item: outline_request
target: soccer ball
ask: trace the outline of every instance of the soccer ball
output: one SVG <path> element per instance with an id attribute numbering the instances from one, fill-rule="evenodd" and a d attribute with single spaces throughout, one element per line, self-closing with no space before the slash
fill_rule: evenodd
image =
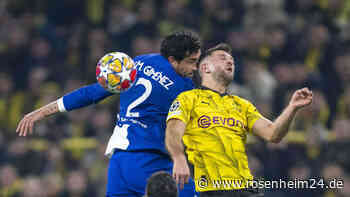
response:
<path id="1" fill-rule="evenodd" d="M 120 52 L 112 52 L 103 56 L 98 62 L 96 69 L 96 76 L 98 83 L 108 91 L 112 93 L 120 93 L 125 91 L 129 89 L 134 84 L 136 76 L 136 72 L 134 61 L 127 54 Z"/>

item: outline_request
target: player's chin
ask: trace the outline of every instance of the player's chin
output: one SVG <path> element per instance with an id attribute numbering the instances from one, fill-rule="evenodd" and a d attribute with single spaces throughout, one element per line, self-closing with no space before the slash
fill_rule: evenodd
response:
<path id="1" fill-rule="evenodd" d="M 232 78 L 232 80 L 234 75 L 233 71 L 226 71 L 225 74 L 227 77 L 228 78 Z"/>
<path id="2" fill-rule="evenodd" d="M 227 82 L 225 83 L 229 83 L 233 81 L 233 74 L 227 74 L 223 76 L 223 79 Z"/>

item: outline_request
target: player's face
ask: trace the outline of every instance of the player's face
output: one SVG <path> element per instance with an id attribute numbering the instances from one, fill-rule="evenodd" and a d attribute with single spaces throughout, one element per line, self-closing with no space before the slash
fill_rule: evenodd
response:
<path id="1" fill-rule="evenodd" d="M 213 76 L 218 80 L 224 80 L 226 84 L 227 83 L 231 82 L 233 80 L 235 67 L 233 58 L 230 54 L 225 51 L 221 50 L 216 50 L 218 51 L 214 51 L 211 56 L 211 60 L 214 65 L 215 69 L 215 72 L 213 72 Z"/>
<path id="2" fill-rule="evenodd" d="M 196 51 L 198 52 L 193 53 L 189 56 L 188 56 L 179 62 L 178 63 L 177 69 L 177 73 L 185 77 L 192 77 L 195 70 L 197 70 L 197 63 L 201 54 L 200 50 Z"/>

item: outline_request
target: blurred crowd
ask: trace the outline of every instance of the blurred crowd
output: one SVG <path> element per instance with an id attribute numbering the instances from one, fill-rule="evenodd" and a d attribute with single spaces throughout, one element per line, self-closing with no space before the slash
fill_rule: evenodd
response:
<path id="1" fill-rule="evenodd" d="M 314 177 L 324 177 L 324 183 L 335 178 L 344 182 L 345 187 L 341 189 L 319 189 L 280 190 L 266 190 L 266 196 L 277 197 L 305 196 L 330 197 L 350 197 L 350 22 L 350 0 L 344 0 L 146 0 L 0 0 L 0 192 L 0 196 L 7 197 L 70 197 L 104 196 L 108 159 L 103 155 L 108 138 L 112 133 L 118 107 L 118 95 L 114 96 L 97 105 L 47 118 L 36 125 L 34 135 L 27 137 L 18 137 L 15 132 L 16 126 L 23 115 L 54 100 L 78 87 L 95 82 L 95 66 L 98 59 L 109 51 L 122 51 L 132 56 L 159 51 L 161 39 L 174 30 L 189 29 L 197 32 L 203 40 L 205 48 L 221 42 L 227 42 L 233 47 L 236 64 L 235 80 L 230 86 L 230 92 L 250 100 L 256 105 L 260 112 L 271 119 L 276 118 L 288 103 L 291 93 L 296 89 L 306 86 L 313 90 L 314 98 L 312 106 L 299 112 L 288 136 L 279 144 L 268 144 L 255 137 L 249 138 L 248 145 L 249 164 L 255 176 L 268 180 L 277 179 L 308 179 Z"/>

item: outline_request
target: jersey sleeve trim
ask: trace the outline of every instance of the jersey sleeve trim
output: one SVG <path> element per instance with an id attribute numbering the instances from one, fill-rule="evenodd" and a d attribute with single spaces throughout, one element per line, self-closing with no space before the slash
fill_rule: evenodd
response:
<path id="1" fill-rule="evenodd" d="M 262 116 L 259 116 L 259 117 L 251 121 L 251 122 L 248 126 L 248 132 L 251 133 L 253 132 L 253 127 L 256 121 L 262 118 Z"/>
<path id="2" fill-rule="evenodd" d="M 61 98 L 60 98 L 57 100 L 58 108 L 60 112 L 66 112 L 67 111 L 64 105 L 63 98 L 62 96 Z"/>
<path id="3" fill-rule="evenodd" d="M 252 130 L 254 125 L 257 120 L 263 117 L 259 112 L 255 106 L 249 102 L 248 103 L 248 108 L 246 114 L 247 112 L 248 132 L 251 133 L 252 133 Z"/>
<path id="4" fill-rule="evenodd" d="M 189 122 L 186 122 L 185 118 L 181 116 L 173 115 L 174 116 L 169 116 L 166 121 L 167 122 L 172 119 L 176 119 L 180 120 L 184 123 L 186 124 Z"/>
<path id="5" fill-rule="evenodd" d="M 173 102 L 169 109 L 168 115 L 166 120 L 167 122 L 171 119 L 178 119 L 182 121 L 186 124 L 188 124 L 190 119 L 192 109 L 193 105 L 193 98 L 192 91 L 194 90 L 190 90 L 182 93 L 178 95 L 176 99 Z"/>

